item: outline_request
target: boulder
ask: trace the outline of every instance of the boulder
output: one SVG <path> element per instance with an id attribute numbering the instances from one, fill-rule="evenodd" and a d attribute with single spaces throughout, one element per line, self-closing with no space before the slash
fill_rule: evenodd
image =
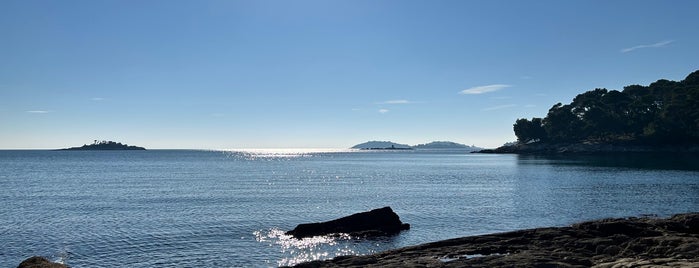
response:
<path id="1" fill-rule="evenodd" d="M 52 262 L 47 259 L 43 257 L 37 256 L 33 256 L 21 262 L 17 268 L 68 268 L 68 266 L 64 264 Z"/>
<path id="2" fill-rule="evenodd" d="M 346 233 L 352 236 L 371 236 L 394 235 L 403 230 L 407 230 L 411 227 L 409 225 L 401 222 L 398 215 L 389 207 L 385 207 L 378 209 L 359 213 L 333 220 L 324 222 L 300 224 L 291 231 L 286 232 L 287 235 L 291 235 L 298 239 L 315 236 L 342 233 Z"/>

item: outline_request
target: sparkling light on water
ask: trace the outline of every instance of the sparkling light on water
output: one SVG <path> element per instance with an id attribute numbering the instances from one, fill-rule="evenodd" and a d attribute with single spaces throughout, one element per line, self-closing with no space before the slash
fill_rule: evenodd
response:
<path id="1" fill-rule="evenodd" d="M 288 158 L 309 157 L 315 154 L 328 153 L 332 153 L 353 152 L 359 150 L 353 149 L 297 149 L 287 148 L 285 149 L 231 149 L 221 150 L 221 151 L 240 154 L 245 158 L 251 160 L 269 158 Z"/>
<path id="2" fill-rule="evenodd" d="M 289 266 L 304 262 L 335 257 L 345 255 L 353 255 L 358 253 L 347 243 L 352 241 L 352 237 L 347 234 L 340 234 L 332 236 L 319 236 L 297 239 L 290 235 L 286 235 L 284 230 L 276 228 L 269 230 L 265 230 L 255 231 L 254 234 L 258 242 L 266 243 L 270 246 L 279 248 L 284 257 L 276 263 L 280 266 Z"/>

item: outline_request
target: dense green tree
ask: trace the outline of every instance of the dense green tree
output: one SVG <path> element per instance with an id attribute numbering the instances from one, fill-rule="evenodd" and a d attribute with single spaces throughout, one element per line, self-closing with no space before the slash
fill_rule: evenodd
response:
<path id="1" fill-rule="evenodd" d="M 513 127 L 519 142 L 522 143 L 536 142 L 538 141 L 547 140 L 546 132 L 543 126 L 543 118 L 532 118 L 532 120 L 522 119 L 518 119 Z"/>
<path id="2" fill-rule="evenodd" d="M 559 103 L 550 108 L 546 118 L 518 119 L 512 127 L 520 143 L 527 143 L 539 141 L 564 142 L 628 142 L 652 144 L 699 144 L 699 71 L 695 71 L 679 82 L 662 79 L 652 83 L 648 86 L 632 85 L 624 87 L 623 91 L 609 90 L 600 88 L 577 95 L 570 104 Z"/>
<path id="3" fill-rule="evenodd" d="M 543 120 L 543 124 L 547 134 L 548 139 L 555 142 L 571 142 L 579 140 L 582 136 L 582 124 L 581 120 L 574 112 L 571 105 L 563 105 L 561 102 L 549 109 L 547 116 Z"/>

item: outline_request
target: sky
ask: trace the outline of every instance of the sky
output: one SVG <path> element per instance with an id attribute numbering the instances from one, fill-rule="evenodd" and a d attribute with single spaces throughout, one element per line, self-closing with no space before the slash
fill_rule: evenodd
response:
<path id="1" fill-rule="evenodd" d="M 511 127 L 517 118 L 543 117 L 555 103 L 570 103 L 577 94 L 597 88 L 622 90 L 624 85 L 646 85 L 659 79 L 680 80 L 699 68 L 699 0 L 649 1 L 638 0 L 600 1 L 520 0 L 466 1 L 359 0 L 351 1 L 244 1 L 120 0 L 88 1 L 0 0 L 0 149 L 48 149 L 78 146 L 97 140 L 110 140 L 151 148 L 196 149 L 267 148 L 346 148 L 370 140 L 387 140 L 408 144 L 449 141 L 491 148 L 516 140 Z"/>

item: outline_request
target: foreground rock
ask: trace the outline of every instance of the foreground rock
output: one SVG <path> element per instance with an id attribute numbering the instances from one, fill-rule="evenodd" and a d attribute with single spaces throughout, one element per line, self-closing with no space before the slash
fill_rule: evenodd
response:
<path id="1" fill-rule="evenodd" d="M 568 227 L 542 228 L 487 235 L 460 238 L 403 248 L 365 256 L 344 256 L 325 261 L 316 261 L 297 265 L 294 267 L 597 267 L 601 268 L 624 267 L 699 267 L 699 213 L 676 215 L 668 219 L 646 218 L 608 219 L 581 223 Z"/>
<path id="2" fill-rule="evenodd" d="M 346 233 L 355 236 L 369 236 L 392 235 L 399 233 L 400 231 L 409 229 L 409 225 L 401 222 L 398 215 L 389 207 L 376 209 L 366 212 L 359 213 L 326 222 L 314 223 L 300 224 L 294 229 L 285 234 L 300 238 L 340 233 Z"/>
<path id="3" fill-rule="evenodd" d="M 64 264 L 52 262 L 47 259 L 43 257 L 37 256 L 33 256 L 21 262 L 17 268 L 68 268 L 68 266 Z"/>

